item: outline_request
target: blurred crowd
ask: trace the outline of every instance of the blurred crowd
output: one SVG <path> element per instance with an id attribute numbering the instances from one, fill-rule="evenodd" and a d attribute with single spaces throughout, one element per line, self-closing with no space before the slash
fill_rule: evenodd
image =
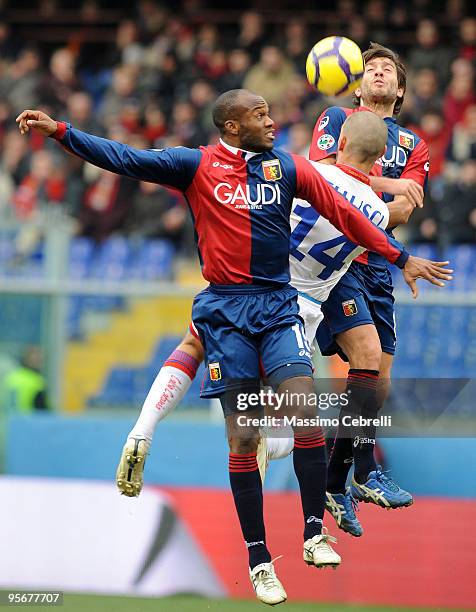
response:
<path id="1" fill-rule="evenodd" d="M 143 148 L 161 148 L 180 145 L 194 147 L 216 141 L 217 135 L 211 120 L 211 107 L 216 96 L 229 88 L 246 87 L 264 95 L 278 128 L 277 144 L 293 152 L 307 154 L 314 123 L 319 113 L 330 104 L 351 105 L 353 100 L 329 99 L 318 95 L 305 81 L 305 59 L 311 45 L 327 34 L 349 35 L 365 50 L 372 39 L 400 52 L 409 69 L 408 88 L 399 122 L 412 128 L 428 142 L 431 158 L 430 183 L 425 207 L 414 215 L 405 233 L 411 241 L 465 242 L 476 243 L 476 100 L 474 86 L 476 62 L 476 20 L 462 0 L 398 2 L 387 7 L 384 0 L 340 0 L 328 6 L 327 18 L 301 18 L 297 10 L 280 15 L 276 10 L 267 10 L 269 2 L 254 3 L 264 9 L 237 11 L 235 20 L 229 20 L 219 4 L 193 0 L 165 4 L 149 0 L 142 0 L 118 11 L 110 40 L 90 42 L 81 33 L 67 36 L 62 44 L 35 42 L 22 34 L 17 22 L 9 19 L 9 3 L 0 11 L 0 218 L 15 219 L 26 224 L 61 214 L 73 220 L 76 232 L 99 241 L 117 232 L 130 236 L 170 238 L 186 254 L 193 252 L 193 236 L 184 198 L 160 186 L 132 181 L 95 168 L 63 152 L 56 144 L 33 133 L 27 138 L 20 136 L 13 120 L 24 108 L 41 108 L 53 116 L 70 122 L 77 128 Z M 78 11 L 87 28 L 101 20 L 101 2 L 86 0 Z M 41 29 L 48 28 L 48 16 L 61 9 L 61 3 L 47 0 L 31 4 L 43 18 Z M 203 17 L 214 4 L 216 12 L 214 20 Z"/>

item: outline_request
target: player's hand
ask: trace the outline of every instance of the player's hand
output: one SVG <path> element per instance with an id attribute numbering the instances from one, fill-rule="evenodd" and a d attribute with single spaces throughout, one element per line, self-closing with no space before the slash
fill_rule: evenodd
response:
<path id="1" fill-rule="evenodd" d="M 16 119 L 17 124 L 18 122 L 20 133 L 23 135 L 29 132 L 30 128 L 36 129 L 45 136 L 50 136 L 56 132 L 57 128 L 57 122 L 43 112 L 38 110 L 24 110 Z"/>
<path id="2" fill-rule="evenodd" d="M 412 179 L 401 178 L 396 180 L 396 191 L 395 195 L 402 195 L 406 197 L 413 205 L 420 208 L 423 207 L 424 192 L 422 186 Z"/>
<path id="3" fill-rule="evenodd" d="M 419 278 L 423 279 L 434 285 L 442 287 L 446 284 L 442 281 L 452 280 L 452 276 L 453 270 L 445 267 L 449 264 L 449 261 L 440 262 L 436 262 L 414 256 L 410 256 L 402 271 L 404 277 L 412 292 L 413 298 L 417 298 L 418 294 L 418 289 L 415 282 Z"/>

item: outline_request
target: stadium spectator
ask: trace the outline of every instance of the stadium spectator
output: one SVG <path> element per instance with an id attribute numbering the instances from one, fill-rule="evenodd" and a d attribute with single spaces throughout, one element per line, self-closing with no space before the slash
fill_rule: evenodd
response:
<path id="1" fill-rule="evenodd" d="M 446 122 L 452 127 L 461 120 L 467 107 L 476 102 L 474 90 L 474 69 L 471 63 L 467 60 L 462 58 L 457 58 L 451 65 L 452 78 L 444 97 L 443 104 L 443 110 Z"/>
<path id="2" fill-rule="evenodd" d="M 293 19 L 287 25 L 285 29 L 285 50 L 288 57 L 292 62 L 296 71 L 301 74 L 305 75 L 305 66 L 308 53 L 311 46 L 306 25 L 300 19 Z"/>
<path id="3" fill-rule="evenodd" d="M 275 46 L 265 46 L 262 50 L 259 63 L 252 67 L 245 78 L 244 87 L 261 95 L 272 104 L 282 99 L 290 89 L 290 85 L 295 74 L 294 69 L 290 61 L 285 58 L 281 50 Z"/>
<path id="4" fill-rule="evenodd" d="M 60 112 L 66 107 L 69 97 L 76 91 L 80 90 L 80 84 L 76 73 L 75 64 L 75 57 L 70 49 L 65 47 L 57 50 L 52 55 L 49 66 L 49 71 L 39 84 L 40 91 L 36 93 L 41 97 L 42 103 L 55 112 Z"/>
<path id="5" fill-rule="evenodd" d="M 140 182 L 138 188 L 133 195 L 123 228 L 124 232 L 132 238 L 165 238 L 171 240 L 178 248 L 187 222 L 188 213 L 183 198 L 161 186 L 153 183 Z"/>
<path id="6" fill-rule="evenodd" d="M 474 63 L 476 62 L 476 18 L 474 17 L 467 17 L 462 20 L 459 27 L 460 41 L 460 47 L 458 55 L 460 57 L 468 60 Z"/>
<path id="7" fill-rule="evenodd" d="M 405 101 L 405 114 L 410 115 L 412 122 L 419 123 L 423 115 L 429 108 L 440 108 L 442 103 L 442 97 L 439 92 L 438 74 L 433 69 L 427 68 L 423 68 L 416 73 L 413 80 L 413 86 L 409 97 Z"/>
<path id="8" fill-rule="evenodd" d="M 104 125 L 109 126 L 118 121 L 122 111 L 131 98 L 137 95 L 136 89 L 137 77 L 137 73 L 135 69 L 130 66 L 126 67 L 121 65 L 113 71 L 111 86 L 105 94 L 99 112 L 99 119 Z"/>
<path id="9" fill-rule="evenodd" d="M 426 68 L 434 70 L 438 75 L 441 87 L 445 85 L 448 78 L 452 52 L 444 47 L 440 40 L 439 31 L 435 21 L 428 19 L 424 19 L 419 22 L 416 32 L 416 37 L 417 45 L 414 46 L 408 55 L 408 64 L 415 70 Z"/>
<path id="10" fill-rule="evenodd" d="M 263 19 L 259 13 L 251 11 L 242 13 L 240 21 L 240 31 L 237 40 L 238 46 L 248 53 L 253 63 L 258 61 L 263 47 L 267 41 Z"/>
<path id="11" fill-rule="evenodd" d="M 7 99 L 12 107 L 13 113 L 19 112 L 22 106 L 26 105 L 33 106 L 40 101 L 44 103 L 39 84 L 42 78 L 40 54 L 36 49 L 27 47 L 22 50 L 15 61 L 6 68 L 5 74 L 0 81 L 0 93 L 2 97 Z"/>
<path id="12" fill-rule="evenodd" d="M 466 160 L 471 159 L 476 160 L 476 104 L 472 104 L 466 108 L 462 121 L 455 126 L 447 152 L 446 177 L 451 180 L 459 170 L 459 166 Z"/>
<path id="13" fill-rule="evenodd" d="M 228 72 L 221 78 L 222 89 L 225 91 L 232 89 L 237 89 L 242 88 L 245 77 L 250 66 L 250 55 L 244 49 L 233 49 L 228 56 Z"/>
<path id="14" fill-rule="evenodd" d="M 137 183 L 129 179 L 116 175 L 105 170 L 99 170 L 98 177 L 89 187 L 84 194 L 83 201 L 78 214 L 79 234 L 92 238 L 99 243 L 114 233 L 122 229 L 133 197 L 137 189 Z"/>
<path id="15" fill-rule="evenodd" d="M 436 109 L 428 109 L 423 115 L 419 124 L 411 127 L 428 144 L 430 157 L 430 165 L 429 176 L 434 181 L 440 178 L 443 172 L 446 152 L 451 133 L 451 128 L 447 125 L 441 112 Z"/>
<path id="16" fill-rule="evenodd" d="M 468 159 L 461 166 L 455 183 L 446 185 L 443 196 L 438 208 L 438 230 L 440 239 L 446 243 L 450 242 L 476 243 L 476 159 Z"/>

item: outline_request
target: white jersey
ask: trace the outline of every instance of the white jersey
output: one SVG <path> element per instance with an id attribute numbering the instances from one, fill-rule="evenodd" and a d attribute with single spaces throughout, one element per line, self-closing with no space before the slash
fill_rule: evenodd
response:
<path id="1" fill-rule="evenodd" d="M 291 217 L 290 265 L 291 283 L 298 291 L 305 294 L 313 300 L 319 302 L 324 302 L 332 289 L 348 269 L 353 259 L 366 250 L 362 247 L 357 246 L 349 240 L 326 219 L 320 215 L 308 202 L 296 198 L 293 203 Z M 378 227 L 384 230 L 387 226 L 389 219 L 389 211 L 387 206 L 375 193 L 367 183 L 357 177 L 365 177 L 364 173 L 350 169 L 351 175 L 336 166 L 314 162 L 310 162 L 317 172 L 321 174 L 333 188 L 357 208 Z"/>

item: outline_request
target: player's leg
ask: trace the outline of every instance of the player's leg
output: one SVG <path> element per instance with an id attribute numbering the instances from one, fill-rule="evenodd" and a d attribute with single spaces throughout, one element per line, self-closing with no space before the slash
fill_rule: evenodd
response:
<path id="1" fill-rule="evenodd" d="M 191 324 L 190 329 L 180 343 L 164 363 L 152 385 L 143 404 L 140 414 L 124 445 L 116 475 L 116 481 L 119 491 L 126 496 L 138 496 L 142 488 L 144 463 L 151 444 L 153 435 L 158 423 L 177 407 L 189 388 L 203 359 L 203 347 Z"/>
<path id="2" fill-rule="evenodd" d="M 216 289 L 203 291 L 194 301 L 193 318 L 206 351 L 207 372 L 202 390 L 202 397 L 219 397 L 225 415 L 229 447 L 229 479 L 237 514 L 249 556 L 249 575 L 258 599 L 263 602 L 272 605 L 286 601 L 287 595 L 276 575 L 269 551 L 267 547 L 263 511 L 263 499 L 262 484 L 257 461 L 257 450 L 259 438 L 259 427 L 246 419 L 263 413 L 258 406 L 260 385 L 259 353 L 257 344 L 249 330 L 253 317 L 251 312 L 253 303 L 259 301 L 259 295 L 255 299 L 246 295 L 222 292 Z"/>
<path id="3" fill-rule="evenodd" d="M 323 431 L 319 427 L 302 424 L 307 419 L 312 421 L 316 416 L 316 406 L 311 396 L 315 393 L 312 376 L 312 363 L 310 359 L 310 348 L 305 335 L 302 321 L 296 316 L 283 317 L 280 327 L 271 326 L 263 336 L 260 347 L 260 352 L 265 370 L 271 385 L 277 390 L 277 395 L 283 407 L 280 411 L 285 417 L 298 419 L 293 423 L 294 435 L 293 464 L 300 490 L 304 522 L 304 559 L 306 563 L 320 567 L 340 565 L 341 559 L 328 543 L 335 540 L 323 531 L 323 516 L 324 512 L 327 468 L 325 442 Z M 297 314 L 297 309 L 293 309 L 290 315 Z"/>
<path id="4" fill-rule="evenodd" d="M 380 373 L 375 401 L 378 411 L 382 406 L 389 389 L 391 369 L 396 343 L 396 335 L 393 290 L 391 275 L 388 269 L 375 268 L 356 264 L 356 272 L 362 280 L 372 317 L 379 339 L 381 348 Z M 373 503 L 385 508 L 397 508 L 410 505 L 414 502 L 411 494 L 400 488 L 398 484 L 392 480 L 388 473 L 383 473 L 379 465 L 368 474 L 368 479 L 364 482 L 362 477 L 353 479 L 351 489 L 352 494 L 356 499 Z"/>
<path id="5" fill-rule="evenodd" d="M 356 360 L 351 363 L 351 369 L 347 383 L 347 390 L 351 390 L 355 380 L 361 380 L 363 376 L 365 381 L 371 384 L 378 374 L 380 347 L 360 278 L 349 270 L 335 287 L 322 307 L 325 319 L 318 328 L 317 339 L 323 356 L 337 353 L 347 360 L 337 339 L 348 338 L 347 346 L 354 338 L 359 350 L 352 354 Z M 329 446 L 328 486 L 326 500 L 326 509 L 331 513 L 339 527 L 354 536 L 362 536 L 363 530 L 354 511 L 354 502 L 346 485 L 348 474 L 353 462 L 353 448 L 350 430 L 340 425 L 336 437 Z M 345 416 L 345 412 L 341 411 L 341 419 Z M 359 398 L 360 387 L 355 398 Z"/>
<path id="6" fill-rule="evenodd" d="M 293 451 L 294 445 L 294 435 L 292 427 L 281 422 L 281 424 L 273 428 L 269 428 L 262 433 L 266 436 L 265 440 L 266 446 L 266 459 L 269 461 L 283 458 L 287 456 Z M 321 302 L 309 295 L 300 292 L 297 299 L 299 308 L 299 315 L 303 320 L 306 339 L 311 350 L 312 355 L 315 349 L 315 340 L 317 329 L 323 318 L 321 306 Z M 275 417 L 275 405 L 265 406 L 265 413 Z"/>

